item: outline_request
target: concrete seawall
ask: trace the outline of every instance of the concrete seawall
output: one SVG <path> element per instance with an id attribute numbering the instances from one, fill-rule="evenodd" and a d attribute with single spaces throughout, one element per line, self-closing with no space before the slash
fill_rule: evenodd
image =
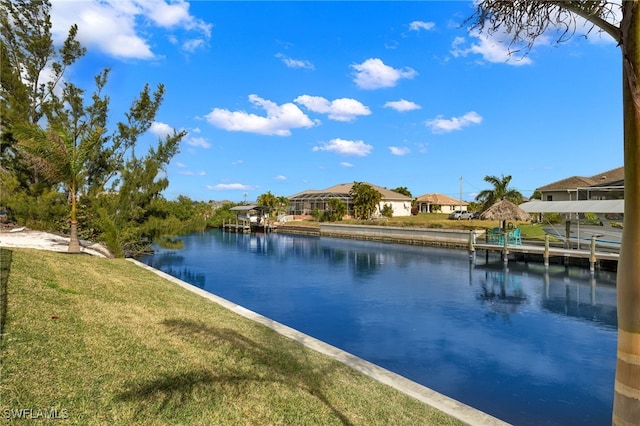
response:
<path id="1" fill-rule="evenodd" d="M 296 341 L 308 348 L 328 356 L 373 379 L 387 385 L 471 426 L 510 426 L 508 423 L 420 384 L 338 348 L 250 310 L 181 280 L 134 259 L 127 259 L 133 263 L 160 276 L 237 314 L 269 328 L 286 337 Z"/>
<path id="2" fill-rule="evenodd" d="M 335 224 L 334 223 L 324 224 L 320 224 L 320 235 L 325 236 L 329 236 L 391 242 L 397 242 L 421 245 L 431 245 L 451 247 L 467 247 L 470 231 L 464 230 L 443 229 L 431 228 L 411 228 L 387 226 Z"/>
<path id="3" fill-rule="evenodd" d="M 428 228 L 403 227 L 368 225 L 355 225 L 331 223 L 321 223 L 319 230 L 312 228 L 286 226 L 278 228 L 278 232 L 343 238 L 375 241 L 454 248 L 468 248 L 470 231 L 464 230 Z M 485 231 L 475 231 L 478 236 Z"/>
<path id="4" fill-rule="evenodd" d="M 473 230 L 474 236 L 471 230 L 466 230 L 435 228 L 402 227 L 371 225 L 357 225 L 330 223 L 321 223 L 319 228 L 299 226 L 287 226 L 278 228 L 277 232 L 284 233 L 343 238 L 348 239 L 373 241 L 417 245 L 469 250 L 470 255 L 478 250 L 484 250 L 486 255 L 485 263 L 489 263 L 489 252 L 497 252 L 503 263 L 506 255 L 516 261 L 533 262 L 543 262 L 548 266 L 550 257 L 554 258 L 553 263 L 560 263 L 566 266 L 572 265 L 582 267 L 588 267 L 592 270 L 601 269 L 615 271 L 617 266 L 617 257 L 608 253 L 592 253 L 588 251 L 566 250 L 556 247 L 546 250 L 542 243 L 530 242 L 526 245 L 509 245 L 507 251 L 500 245 L 487 245 L 484 241 L 485 230 Z M 470 246 L 470 238 L 474 244 Z"/>

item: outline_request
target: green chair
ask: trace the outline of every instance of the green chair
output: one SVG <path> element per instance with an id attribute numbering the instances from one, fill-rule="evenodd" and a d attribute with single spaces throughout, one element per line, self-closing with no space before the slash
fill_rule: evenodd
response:
<path id="1" fill-rule="evenodd" d="M 522 245 L 521 235 L 521 231 L 520 228 L 515 228 L 513 231 L 508 234 L 508 244 L 517 245 Z"/>
<path id="2" fill-rule="evenodd" d="M 486 235 L 486 240 L 488 244 L 499 244 L 501 235 L 500 234 L 500 228 L 497 227 L 490 230 L 487 230 Z"/>

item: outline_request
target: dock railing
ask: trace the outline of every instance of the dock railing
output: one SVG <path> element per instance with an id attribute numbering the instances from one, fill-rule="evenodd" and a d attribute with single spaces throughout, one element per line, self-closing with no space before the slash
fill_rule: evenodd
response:
<path id="1" fill-rule="evenodd" d="M 497 242 L 489 236 L 485 239 L 485 243 L 478 243 L 474 234 L 474 230 L 469 232 L 469 247 L 470 257 L 475 257 L 476 250 L 485 250 L 487 261 L 488 261 L 489 252 L 497 252 L 501 253 L 503 262 L 508 264 L 508 258 L 510 253 L 534 254 L 542 255 L 544 263 L 545 269 L 549 269 L 549 259 L 553 257 L 561 257 L 565 259 L 572 258 L 589 260 L 590 272 L 594 273 L 599 260 L 607 260 L 618 261 L 620 253 L 602 252 L 596 252 L 596 236 L 591 236 L 590 250 L 578 250 L 554 247 L 550 247 L 549 235 L 545 235 L 544 246 L 520 243 L 511 245 L 507 234 L 504 234 L 502 239 Z"/>

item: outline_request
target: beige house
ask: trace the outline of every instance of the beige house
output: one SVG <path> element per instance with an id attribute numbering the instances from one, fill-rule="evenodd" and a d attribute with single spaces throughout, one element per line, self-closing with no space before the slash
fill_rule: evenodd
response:
<path id="1" fill-rule="evenodd" d="M 444 213 L 450 213 L 458 210 L 463 211 L 467 211 L 468 207 L 468 203 L 442 194 L 434 193 L 422 195 L 416 198 L 416 205 L 419 213 L 433 213 L 437 212 Z"/>
<path id="2" fill-rule="evenodd" d="M 588 200 L 624 199 L 624 167 L 621 167 L 588 177 L 574 176 L 563 179 L 541 187 L 537 188 L 536 191 L 541 192 L 541 201 L 565 201 Z"/>
<path id="3" fill-rule="evenodd" d="M 288 214 L 296 216 L 310 216 L 314 210 L 322 212 L 329 210 L 329 200 L 334 199 L 340 199 L 347 205 L 347 216 L 353 215 L 353 204 L 349 193 L 353 187 L 353 183 L 339 184 L 323 190 L 308 190 L 288 197 L 290 204 L 288 210 Z M 411 216 L 411 205 L 412 199 L 407 196 L 370 183 L 363 182 L 376 190 L 382 195 L 382 199 L 379 204 L 376 215 L 380 217 L 382 209 L 386 203 L 392 207 L 394 217 Z"/>

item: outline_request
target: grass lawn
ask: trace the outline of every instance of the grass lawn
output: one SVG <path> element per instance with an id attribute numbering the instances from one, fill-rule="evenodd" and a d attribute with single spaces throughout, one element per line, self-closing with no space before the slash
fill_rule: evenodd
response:
<path id="1" fill-rule="evenodd" d="M 420 402 L 278 334 L 272 330 L 235 314 L 127 261 L 22 249 L 8 250 L 2 249 L 1 335 L 0 416 L 6 417 L 12 410 L 31 409 L 31 416 L 57 411 L 58 417 L 68 417 L 62 424 L 100 425 L 163 424 L 213 425 L 337 424 L 370 425 L 454 425 L 460 422 Z M 41 422 L 59 425 L 60 419 Z"/>

